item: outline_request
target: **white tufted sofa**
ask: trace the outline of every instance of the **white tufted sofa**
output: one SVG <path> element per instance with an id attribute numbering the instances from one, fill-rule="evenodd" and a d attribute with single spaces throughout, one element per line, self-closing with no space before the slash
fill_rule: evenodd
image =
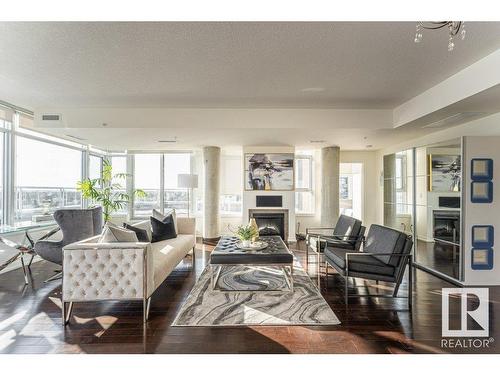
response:
<path id="1" fill-rule="evenodd" d="M 192 250 L 193 267 L 195 258 L 194 251 L 196 241 L 195 228 L 195 219 L 187 218 L 177 218 L 178 234 L 176 238 L 153 243 L 138 242 L 134 243 L 98 243 L 99 235 L 88 239 L 68 245 L 63 248 L 63 272 L 62 309 L 63 325 L 68 323 L 74 302 L 83 302 L 113 300 L 142 300 L 144 311 L 143 320 L 147 321 L 149 310 L 151 295 L 185 256 Z M 151 227 L 148 219 L 133 225 L 147 230 L 151 239 Z"/>

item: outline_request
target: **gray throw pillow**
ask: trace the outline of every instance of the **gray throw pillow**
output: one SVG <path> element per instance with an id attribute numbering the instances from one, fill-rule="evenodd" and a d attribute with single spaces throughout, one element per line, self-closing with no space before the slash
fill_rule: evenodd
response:
<path id="1" fill-rule="evenodd" d="M 153 208 L 153 212 L 152 217 L 153 217 L 158 220 L 163 222 L 170 215 L 172 215 L 173 222 L 176 234 L 177 232 L 178 234 L 178 229 L 176 211 L 174 208 L 168 208 L 165 210 L 165 214 L 163 214 L 159 211 Z"/>
<path id="2" fill-rule="evenodd" d="M 97 243 L 105 243 L 126 242 L 138 242 L 137 234 L 133 231 L 122 228 L 112 225 L 107 224 L 104 229 L 102 234 Z"/>

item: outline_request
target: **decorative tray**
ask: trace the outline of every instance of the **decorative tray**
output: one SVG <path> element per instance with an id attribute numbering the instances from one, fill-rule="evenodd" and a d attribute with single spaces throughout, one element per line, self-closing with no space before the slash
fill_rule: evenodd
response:
<path id="1" fill-rule="evenodd" d="M 243 246 L 242 242 L 240 242 L 236 243 L 236 245 L 239 249 L 246 250 L 260 250 L 264 249 L 268 247 L 268 244 L 265 242 L 261 241 L 257 241 L 253 243 L 248 247 L 243 247 Z"/>

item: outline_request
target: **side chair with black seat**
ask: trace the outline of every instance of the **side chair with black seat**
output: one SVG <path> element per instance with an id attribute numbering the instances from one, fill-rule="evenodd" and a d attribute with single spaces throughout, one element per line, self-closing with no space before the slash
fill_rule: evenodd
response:
<path id="1" fill-rule="evenodd" d="M 327 241 L 331 243 L 336 243 L 336 247 L 340 247 L 354 251 L 358 251 L 364 238 L 365 227 L 363 226 L 361 221 L 352 217 L 344 215 L 340 215 L 335 227 L 311 227 L 306 229 L 306 261 L 309 262 L 309 249 L 311 248 L 317 255 L 319 264 L 321 254 L 323 253 L 326 246 Z"/>
<path id="2" fill-rule="evenodd" d="M 345 301 L 348 305 L 348 287 L 349 277 L 360 278 L 395 283 L 392 296 L 382 295 L 358 295 L 350 297 L 390 297 L 397 298 L 398 291 L 407 265 L 409 266 L 408 283 L 408 305 L 411 309 L 412 301 L 412 253 L 413 241 L 411 236 L 397 230 L 379 225 L 372 224 L 363 246 L 363 251 L 354 251 L 339 247 L 333 242 L 328 241 L 325 249 L 326 277 L 328 277 L 328 266 L 333 267 L 345 280 Z M 328 278 L 326 284 L 328 287 Z"/>
<path id="3" fill-rule="evenodd" d="M 59 227 L 62 233 L 62 239 L 57 241 L 51 240 L 42 240 L 35 243 L 34 248 L 35 253 L 43 259 L 62 266 L 63 256 L 62 250 L 64 246 L 98 235 L 102 232 L 103 222 L 102 207 L 97 207 L 88 209 L 60 209 L 55 211 L 53 215 L 55 220 Z M 62 270 L 47 280 L 45 282 L 51 281 L 62 277 Z"/>

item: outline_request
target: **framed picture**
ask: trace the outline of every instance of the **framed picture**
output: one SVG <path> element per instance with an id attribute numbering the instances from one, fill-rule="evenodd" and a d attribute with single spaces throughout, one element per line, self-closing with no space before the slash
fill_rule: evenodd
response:
<path id="1" fill-rule="evenodd" d="M 474 181 L 488 181 L 493 179 L 493 159 L 476 158 L 471 160 L 471 179 Z"/>
<path id="2" fill-rule="evenodd" d="M 245 154 L 245 190 L 289 191 L 294 189 L 294 153 L 252 153 L 250 154 Z"/>
<path id="3" fill-rule="evenodd" d="M 461 155 L 452 155 L 428 154 L 428 174 L 429 178 L 428 183 L 429 186 L 428 191 L 445 192 L 459 192 L 461 183 Z"/>
<path id="4" fill-rule="evenodd" d="M 493 183 L 490 181 L 471 181 L 471 203 L 493 203 Z"/>
<path id="5" fill-rule="evenodd" d="M 474 270 L 489 270 L 493 269 L 493 248 L 478 249 L 474 248 L 473 247 L 471 257 L 471 268 Z"/>
<path id="6" fill-rule="evenodd" d="M 494 243 L 494 227 L 490 225 L 473 225 L 472 228 L 472 246 L 475 248 L 489 248 L 493 247 Z"/>

